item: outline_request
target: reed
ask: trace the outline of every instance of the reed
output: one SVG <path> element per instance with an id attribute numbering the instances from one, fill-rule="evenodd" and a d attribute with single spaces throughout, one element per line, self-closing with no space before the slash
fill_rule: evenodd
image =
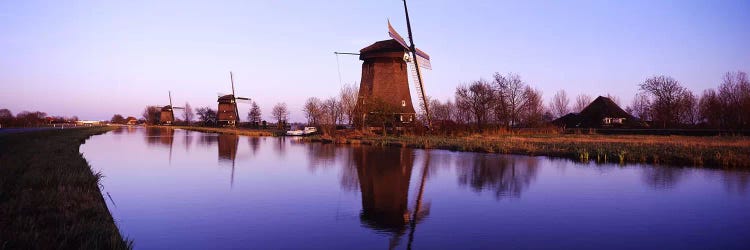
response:
<path id="1" fill-rule="evenodd" d="M 750 138 L 741 136 L 724 136 L 702 137 L 678 136 L 628 135 L 566 134 L 547 133 L 543 134 L 515 134 L 499 132 L 494 132 L 490 134 L 476 134 L 450 137 L 446 136 L 389 136 L 361 135 L 355 138 L 346 137 L 328 140 L 341 143 L 350 143 L 356 140 L 357 143 L 380 146 L 401 145 L 416 148 L 430 148 L 465 151 L 548 156 L 568 158 L 584 162 L 592 160 L 601 163 L 617 160 L 620 164 L 633 163 L 644 163 L 683 166 L 695 166 L 715 168 L 737 168 L 750 169 Z M 305 139 L 311 141 L 321 141 L 318 136 Z"/>
<path id="2" fill-rule="evenodd" d="M 79 151 L 80 146 L 90 136 L 110 131 L 113 127 L 92 127 L 88 128 L 37 131 L 15 134 L 4 134 L 0 136 L 0 249 L 132 249 L 132 241 L 124 240 L 108 210 L 99 188 L 99 181 L 102 177 L 102 173 L 94 173 Z"/>

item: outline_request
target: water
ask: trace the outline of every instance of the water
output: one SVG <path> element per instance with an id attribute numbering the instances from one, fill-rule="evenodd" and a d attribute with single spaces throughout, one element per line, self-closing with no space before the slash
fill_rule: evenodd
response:
<path id="1" fill-rule="evenodd" d="M 137 249 L 335 249 L 382 249 L 389 248 L 444 249 L 552 248 L 557 249 L 669 248 L 676 249 L 737 249 L 750 247 L 750 173 L 744 172 L 651 166 L 647 165 L 582 164 L 562 159 L 444 151 L 302 143 L 290 138 L 258 137 L 209 134 L 179 130 L 128 128 L 91 138 L 80 149 L 95 171 L 103 172 L 102 188 L 107 204 L 123 234 L 133 240 Z"/>

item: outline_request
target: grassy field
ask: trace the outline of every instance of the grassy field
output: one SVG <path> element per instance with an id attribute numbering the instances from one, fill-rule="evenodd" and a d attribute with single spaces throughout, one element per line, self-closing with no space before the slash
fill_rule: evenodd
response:
<path id="1" fill-rule="evenodd" d="M 98 186 L 101 173 L 93 173 L 88 163 L 79 152 L 79 147 L 90 136 L 107 132 L 113 127 L 91 127 L 71 129 L 39 131 L 0 135 L 0 249 L 127 249 L 132 247 L 131 243 L 122 238 L 101 194 Z"/>
<path id="2" fill-rule="evenodd" d="M 583 162 L 594 161 L 604 163 L 646 163 L 681 166 L 692 166 L 716 168 L 727 168 L 750 169 L 750 137 L 736 136 L 697 137 L 683 136 L 619 135 L 532 134 L 526 135 L 476 135 L 456 137 L 434 136 L 411 136 L 389 137 L 363 135 L 336 137 L 310 137 L 306 140 L 337 143 L 362 144 L 422 148 L 431 148 L 464 151 L 532 155 L 538 155 L 568 158 Z"/>
<path id="3" fill-rule="evenodd" d="M 271 130 L 262 130 L 239 128 L 231 128 L 209 127 L 187 126 L 150 126 L 153 127 L 159 127 L 168 128 L 181 129 L 201 132 L 214 133 L 227 133 L 240 135 L 251 136 L 271 136 L 278 135 L 277 131 Z"/>

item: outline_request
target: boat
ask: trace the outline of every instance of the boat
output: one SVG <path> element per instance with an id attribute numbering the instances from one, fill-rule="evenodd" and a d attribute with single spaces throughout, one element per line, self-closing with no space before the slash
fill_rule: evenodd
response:
<path id="1" fill-rule="evenodd" d="M 317 128 L 315 127 L 303 127 L 305 128 L 301 130 L 299 129 L 286 131 L 286 135 L 289 136 L 302 136 L 311 135 L 317 133 Z"/>

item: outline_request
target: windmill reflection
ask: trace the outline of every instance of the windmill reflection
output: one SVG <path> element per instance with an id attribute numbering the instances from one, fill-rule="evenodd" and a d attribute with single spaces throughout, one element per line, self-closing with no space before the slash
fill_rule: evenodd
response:
<path id="1" fill-rule="evenodd" d="M 222 162 L 231 163 L 230 187 L 233 187 L 234 177 L 235 164 L 238 148 L 239 140 L 239 136 L 235 134 L 219 134 L 218 139 L 218 153 L 219 161 Z"/>
<path id="2" fill-rule="evenodd" d="M 174 130 L 170 128 L 161 128 L 147 127 L 145 130 L 146 140 L 149 145 L 158 145 L 171 147 L 174 141 Z"/>
<path id="3" fill-rule="evenodd" d="M 402 236 L 410 229 L 409 236 L 409 247 L 413 241 L 414 231 L 417 224 L 429 215 L 429 205 L 423 205 L 422 198 L 429 162 L 427 157 L 419 185 L 419 190 L 414 208 L 410 210 L 408 198 L 410 180 L 415 160 L 413 149 L 404 148 L 389 148 L 355 147 L 351 150 L 353 162 L 356 166 L 358 179 L 362 200 L 362 210 L 360 218 L 363 225 L 378 231 L 392 234 L 390 245 L 391 249 L 399 244 Z"/>
<path id="4" fill-rule="evenodd" d="M 538 172 L 538 159 L 531 157 L 522 157 L 506 155 L 484 154 L 466 154 L 457 161 L 458 169 L 459 184 L 464 185 L 469 185 L 475 192 L 481 192 L 484 190 L 493 190 L 497 199 L 508 197 L 518 198 L 528 187 L 535 178 Z"/>

